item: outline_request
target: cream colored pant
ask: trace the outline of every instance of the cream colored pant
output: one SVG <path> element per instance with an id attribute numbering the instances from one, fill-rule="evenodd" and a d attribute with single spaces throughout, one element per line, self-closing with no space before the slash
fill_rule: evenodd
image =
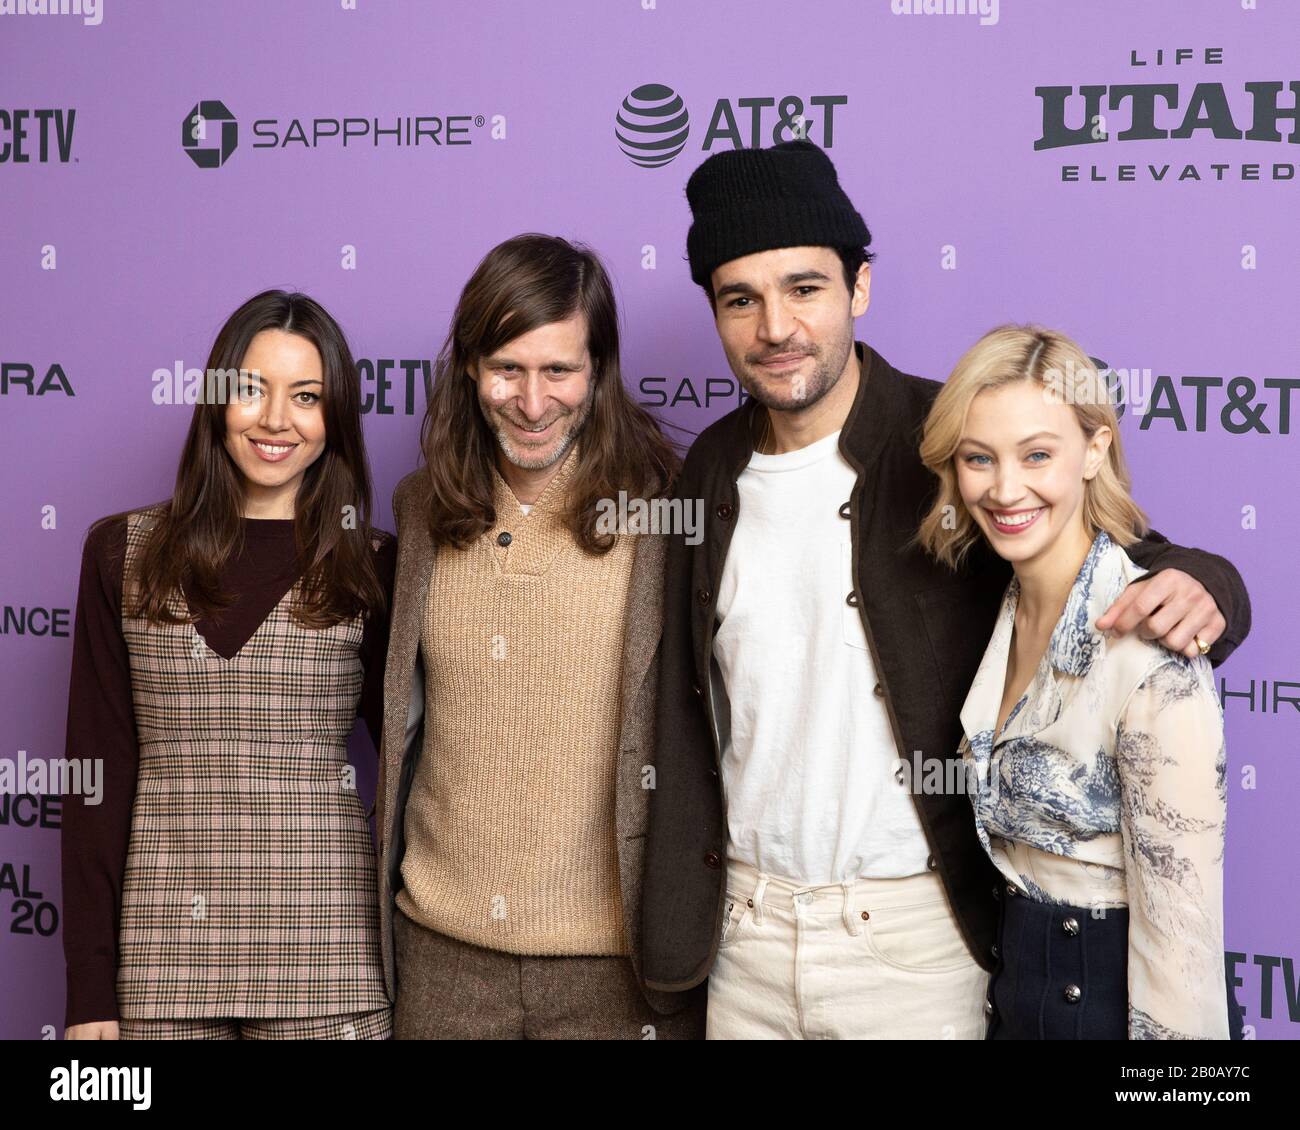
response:
<path id="1" fill-rule="evenodd" d="M 974 961 L 962 939 L 937 875 L 932 872 L 901 879 L 861 879 L 841 885 L 805 887 L 731 860 L 728 869 L 723 934 L 709 980 L 707 1039 L 983 1039 L 986 1031 L 985 1002 L 989 975 Z"/>

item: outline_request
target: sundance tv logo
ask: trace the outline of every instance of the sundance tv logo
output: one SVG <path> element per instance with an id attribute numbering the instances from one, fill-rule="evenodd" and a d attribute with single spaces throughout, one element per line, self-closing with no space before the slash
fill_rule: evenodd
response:
<path id="1" fill-rule="evenodd" d="M 182 147 L 199 168 L 216 168 L 222 166 L 234 151 L 238 142 L 238 124 L 230 110 L 220 100 L 206 100 L 196 103 L 182 123 Z"/>

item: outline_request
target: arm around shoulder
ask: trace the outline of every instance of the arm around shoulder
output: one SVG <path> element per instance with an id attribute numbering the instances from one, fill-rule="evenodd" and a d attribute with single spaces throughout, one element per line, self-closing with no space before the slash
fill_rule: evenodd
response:
<path id="1" fill-rule="evenodd" d="M 1212 596 L 1226 623 L 1224 633 L 1211 647 L 1208 657 L 1213 667 L 1222 664 L 1246 638 L 1251 628 L 1251 603 L 1244 581 L 1234 564 L 1222 556 L 1199 549 L 1175 544 L 1156 531 L 1151 529 L 1144 538 L 1126 547 L 1129 558 L 1153 574 L 1166 569 L 1178 569 L 1196 579 Z"/>

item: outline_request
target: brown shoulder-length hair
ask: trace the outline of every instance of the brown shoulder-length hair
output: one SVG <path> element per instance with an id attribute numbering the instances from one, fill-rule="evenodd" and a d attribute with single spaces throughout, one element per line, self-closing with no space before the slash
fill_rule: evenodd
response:
<path id="1" fill-rule="evenodd" d="M 291 614 L 305 627 L 322 628 L 358 614 L 382 612 L 385 598 L 373 561 L 372 539 L 384 536 L 370 528 L 371 486 L 361 429 L 359 377 L 343 331 L 326 310 L 306 294 L 269 289 L 248 300 L 231 315 L 216 337 L 207 362 L 208 373 L 230 374 L 241 369 L 253 337 L 272 328 L 301 336 L 313 344 L 322 359 L 325 449 L 306 471 L 295 500 L 295 546 L 305 568 Z M 243 478 L 225 447 L 226 408 L 233 381 L 207 381 L 205 393 L 222 387 L 224 395 L 204 395 L 196 405 L 179 462 L 173 496 L 157 508 L 154 524 L 141 548 L 123 595 L 128 614 L 163 623 L 190 622 L 174 616 L 166 605 L 172 592 L 181 590 L 195 620 L 228 607 L 233 599 L 219 588 L 218 575 L 242 542 Z"/>
<path id="2" fill-rule="evenodd" d="M 579 460 L 571 479 L 563 522 L 586 552 L 600 554 L 612 548 L 617 536 L 597 533 L 598 502 L 626 490 L 630 497 L 655 498 L 669 489 L 679 466 L 678 456 L 652 416 L 632 399 L 622 382 L 617 307 L 610 278 L 598 257 L 587 247 L 545 234 L 525 233 L 499 244 L 482 259 L 461 293 L 448 334 L 435 364 L 435 377 L 421 431 L 421 446 L 431 487 L 430 527 L 434 544 L 465 548 L 496 522 L 492 473 L 498 443 L 482 412 L 472 366 L 523 334 L 580 313 L 585 317 L 592 368 L 592 406 L 573 456 Z"/>

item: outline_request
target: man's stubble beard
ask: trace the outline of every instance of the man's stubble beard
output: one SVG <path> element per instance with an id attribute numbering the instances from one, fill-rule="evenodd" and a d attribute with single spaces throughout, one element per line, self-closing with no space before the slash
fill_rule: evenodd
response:
<path id="1" fill-rule="evenodd" d="M 551 456 L 530 456 L 518 450 L 509 439 L 505 426 L 499 422 L 500 417 L 497 411 L 480 397 L 480 407 L 503 455 L 511 464 L 523 470 L 541 470 L 553 466 L 562 460 L 579 438 L 589 419 L 594 402 L 595 386 L 594 380 L 587 397 L 574 411 L 558 419 L 570 421 Z"/>
<path id="2" fill-rule="evenodd" d="M 741 370 L 732 364 L 733 372 L 750 397 L 763 407 L 773 411 L 798 412 L 813 406 L 833 389 L 843 374 L 854 341 L 852 331 L 832 346 L 833 355 L 828 361 L 821 350 L 812 355 L 816 360 L 813 371 L 806 379 L 803 396 L 796 399 L 774 396 L 758 381 L 750 379 L 743 359 Z"/>

